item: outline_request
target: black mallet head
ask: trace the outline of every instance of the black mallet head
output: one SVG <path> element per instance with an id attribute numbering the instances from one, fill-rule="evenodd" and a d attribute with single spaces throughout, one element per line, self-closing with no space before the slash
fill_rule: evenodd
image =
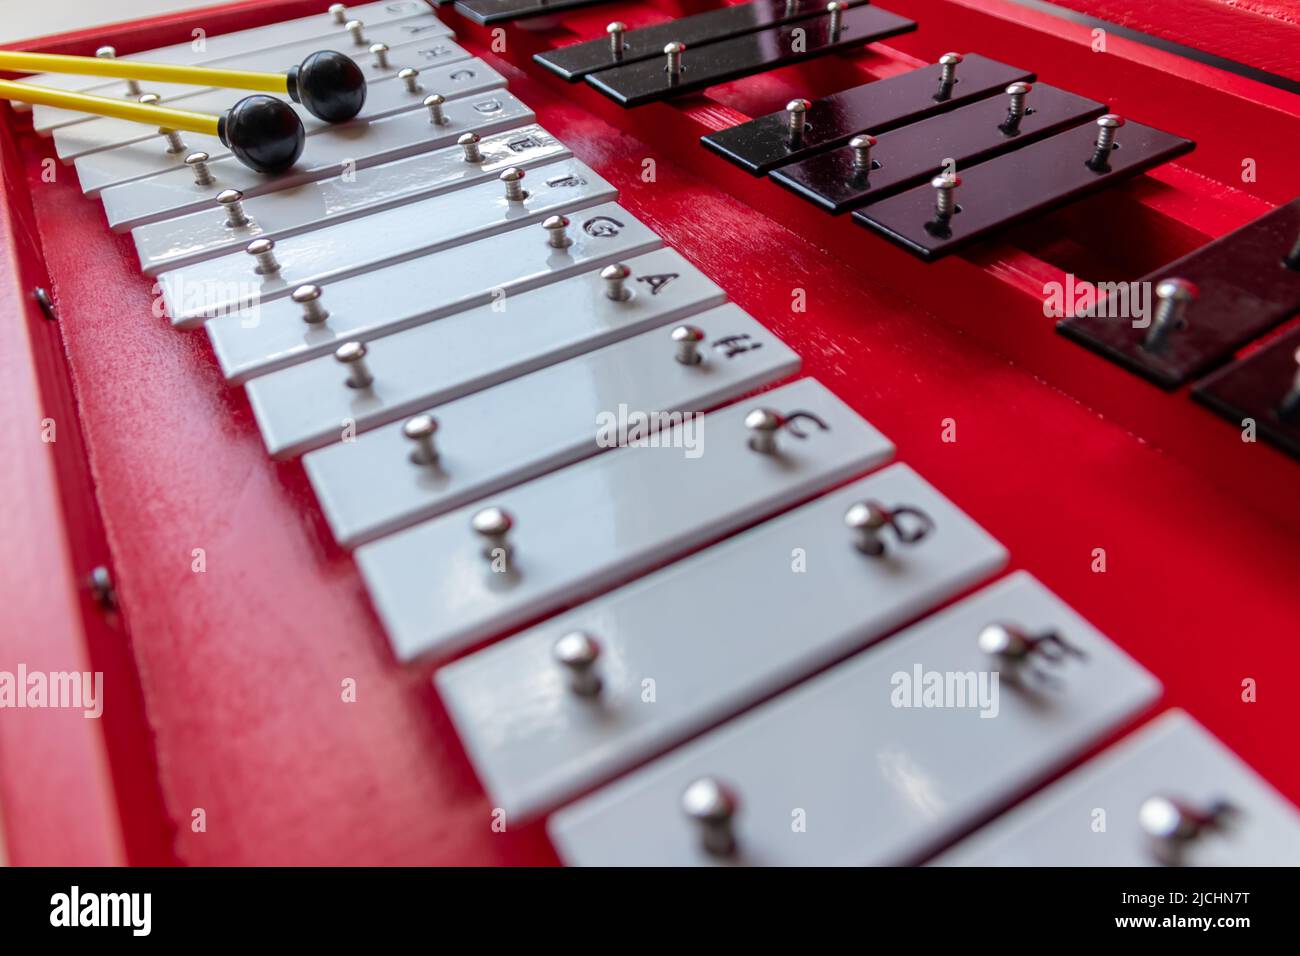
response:
<path id="1" fill-rule="evenodd" d="M 353 118 L 361 111 L 366 99 L 366 81 L 362 70 L 352 59 L 340 53 L 326 50 L 313 53 L 306 57 L 300 65 L 289 70 L 287 90 L 291 99 L 302 104 L 312 115 L 331 123 L 343 122 Z"/>
<path id="2" fill-rule="evenodd" d="M 305 144 L 305 131 L 300 118 L 291 106 L 283 100 L 268 95 L 258 94 L 243 98 L 218 120 L 218 136 L 241 162 L 260 173 L 280 173 L 290 168 L 300 156 Z"/>

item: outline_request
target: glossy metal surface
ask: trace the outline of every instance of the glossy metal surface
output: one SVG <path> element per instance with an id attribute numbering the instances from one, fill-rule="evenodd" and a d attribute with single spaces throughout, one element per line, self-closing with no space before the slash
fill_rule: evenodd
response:
<path id="1" fill-rule="evenodd" d="M 434 467 L 412 461 L 412 443 L 403 433 L 405 422 L 396 422 L 358 437 L 355 441 L 332 444 L 303 459 L 331 528 L 342 531 L 347 545 L 358 544 L 606 451 L 596 435 L 601 416 L 625 408 L 637 413 L 701 412 L 798 370 L 798 357 L 734 305 L 724 305 L 687 316 L 715 337 L 743 333 L 762 346 L 729 360 L 687 367 L 673 360 L 668 324 L 444 404 L 426 407 L 438 422 L 439 459 Z M 652 435 L 659 427 L 652 418 L 648 423 Z M 259 378 L 250 388 L 267 382 Z"/>
<path id="2" fill-rule="evenodd" d="M 585 75 L 586 82 L 622 106 L 632 107 L 702 89 L 748 75 L 798 63 L 841 50 L 915 30 L 915 22 L 873 6 L 860 6 L 844 12 L 842 27 L 832 35 L 827 17 L 799 21 L 791 25 L 767 29 L 685 50 L 682 72 L 675 77 L 665 72 L 662 59 L 650 59 Z"/>
<path id="3" fill-rule="evenodd" d="M 914 862 L 1013 798 L 1155 699 L 1161 687 L 1154 678 L 1029 574 L 1021 571 L 684 746 L 550 817 L 548 830 L 564 862 L 582 865 L 716 865 L 679 812 L 677 798 L 690 781 L 706 773 L 727 779 L 747 806 L 735 829 L 739 850 L 733 862 L 743 865 L 896 865 Z M 976 646 L 978 630 L 995 620 L 1023 621 L 1036 628 L 1054 627 L 1087 653 L 1087 659 L 1073 664 L 1059 687 L 1049 693 L 1027 694 L 1001 680 L 994 696 L 989 660 Z M 938 673 L 941 690 L 957 674 L 973 691 L 960 706 L 956 693 L 927 705 L 921 689 Z"/>
<path id="4" fill-rule="evenodd" d="M 1105 113 L 1105 105 L 1041 83 L 1032 90 L 1030 111 L 1021 121 L 1018 134 L 1010 135 L 998 128 L 1007 115 L 1007 98 L 994 96 L 879 135 L 876 146 L 872 148 L 873 170 L 868 174 L 855 168 L 853 151 L 847 147 L 824 152 L 771 171 L 771 180 L 835 215 L 868 204 L 931 178 L 951 159 L 959 169 L 1017 148 Z"/>
<path id="5" fill-rule="evenodd" d="M 956 201 L 960 209 L 941 231 L 928 228 L 935 218 L 935 191 L 925 183 L 853 213 L 854 221 L 877 232 L 918 257 L 929 260 L 943 257 L 1009 226 L 1132 177 L 1192 150 L 1192 141 L 1132 121 L 1122 128 L 1107 170 L 1099 172 L 1086 165 L 1098 133 L 1094 124 L 1087 124 L 962 171 Z"/>
<path id="6" fill-rule="evenodd" d="M 906 465 L 894 465 L 565 614 L 439 670 L 436 683 L 491 800 L 514 817 L 531 817 L 682 741 L 849 652 L 863 647 L 997 571 L 1007 554 L 996 541 Z M 886 560 L 867 557 L 854 548 L 843 518 L 847 508 L 865 498 L 908 503 L 932 515 L 937 529 L 921 543 Z M 603 649 L 599 665 L 602 688 L 598 701 L 575 698 L 549 656 L 557 637 L 574 630 L 592 634 Z M 654 701 L 645 700 L 645 680 L 653 680 Z"/>
<path id="7" fill-rule="evenodd" d="M 763 455 L 749 449 L 743 419 L 755 403 L 742 402 L 662 433 L 658 446 L 627 446 L 568 467 L 362 547 L 355 552 L 357 563 L 397 658 L 407 661 L 424 654 L 444 654 L 612 585 L 711 538 L 755 522 L 831 484 L 880 463 L 894 452 L 891 443 L 814 380 L 805 379 L 765 394 L 763 402 L 814 411 L 830 426 L 802 441 L 790 440 L 782 456 Z M 470 514 L 491 504 L 514 514 L 513 554 L 504 570 L 494 571 L 470 529 Z M 689 497 L 680 492 L 689 483 Z"/>
<path id="8" fill-rule="evenodd" d="M 1296 387 L 1298 371 L 1297 352 L 1300 348 L 1300 329 L 1293 329 L 1199 382 L 1192 391 L 1193 398 L 1220 414 L 1243 434 L 1248 423 L 1252 423 L 1258 436 L 1300 460 L 1300 414 L 1283 415 L 1283 402 Z"/>
<path id="9" fill-rule="evenodd" d="M 327 322 L 311 326 L 301 320 L 301 307 L 284 297 L 264 304 L 257 309 L 218 317 L 207 322 L 207 331 L 223 373 L 234 382 L 327 353 L 344 341 L 370 339 L 531 289 L 660 247 L 659 236 L 620 206 L 610 203 L 591 208 L 577 223 L 571 246 L 561 251 L 549 247 L 541 227 L 535 224 L 329 284 L 321 301 L 331 314 Z"/>
<path id="10" fill-rule="evenodd" d="M 700 143 L 751 174 L 761 175 L 778 166 L 846 144 L 853 135 L 864 132 L 877 134 L 1000 92 L 1011 82 L 1034 79 L 1034 74 L 973 53 L 965 55 L 960 78 L 948 100 L 935 100 L 941 68 L 935 64 L 815 99 L 807 115 L 807 128 L 799 145 L 790 141 L 786 111 L 765 115 L 735 126 L 703 136 Z"/>
<path id="11" fill-rule="evenodd" d="M 504 435 L 501 424 L 483 427 L 493 454 L 509 454 L 545 430 L 527 422 L 529 414 L 558 412 L 571 383 L 552 385 L 556 393 L 548 395 L 545 388 L 529 386 L 510 393 L 502 383 L 561 361 L 576 382 L 600 381 L 614 365 L 628 369 L 630 377 L 620 383 L 630 391 L 643 380 L 634 373 L 640 356 L 643 369 L 665 369 L 662 362 L 650 361 L 658 341 L 651 336 L 641 345 L 618 349 L 612 344 L 724 301 L 715 284 L 693 270 L 693 275 L 668 284 L 662 296 L 641 295 L 617 304 L 606 298 L 598 274 L 592 273 L 459 314 L 451 330 L 443 320 L 371 342 L 368 363 L 376 382 L 367 390 L 341 388 L 337 365 L 329 356 L 253 379 L 246 389 L 269 452 L 279 458 L 338 441 L 341 422 L 351 422 L 356 433 L 494 385 L 493 408 L 499 417 L 508 393 L 521 399 L 515 419 Z M 463 474 L 452 472 L 439 491 L 456 494 Z M 350 441 L 348 461 L 363 466 L 367 453 Z M 701 388 L 712 379 L 725 382 L 725 373 L 697 375 Z M 455 329 L 474 331 L 471 343 L 452 339 Z M 577 345 L 564 336 L 564 329 L 584 329 Z M 591 437 L 591 422 L 584 419 L 581 437 Z M 554 372 L 536 381 L 554 383 L 561 372 Z M 574 357 L 592 351 L 589 367 Z M 549 339 L 561 343 L 550 352 L 541 344 Z M 518 324 L 531 325 L 536 331 L 515 333 Z M 671 360 L 670 344 L 659 350 Z M 563 455 L 558 446 L 546 454 Z M 662 372 L 665 385 L 673 377 Z M 398 507 L 391 498 L 384 506 Z"/>
<path id="12" fill-rule="evenodd" d="M 529 125 L 482 137 L 479 144 L 483 161 L 467 164 L 461 146 L 452 146 L 395 161 L 246 199 L 242 205 L 250 220 L 248 226 L 232 229 L 226 225 L 225 217 L 214 207 L 136 227 L 132 234 L 145 273 L 150 275 L 240 249 L 255 237 L 284 238 L 433 195 L 494 179 L 510 165 L 524 170 L 565 158 L 569 151 L 538 125 Z"/>
<path id="13" fill-rule="evenodd" d="M 1143 802 L 1158 793 L 1201 808 L 1224 800 L 1234 808 L 1222 831 L 1202 834 L 1185 847 L 1184 866 L 1293 866 L 1300 857 L 1300 812 L 1184 710 L 1172 710 L 980 830 L 935 860 L 935 866 L 1156 866 L 1162 864 L 1138 819 Z"/>
<path id="14" fill-rule="evenodd" d="M 365 48 L 352 45 L 347 41 L 335 44 L 341 52 L 351 57 L 362 70 L 369 81 L 396 74 L 403 64 L 396 62 L 405 59 L 429 61 L 428 56 L 419 54 L 418 50 L 435 48 L 449 41 L 450 30 L 430 15 L 418 19 L 379 24 L 367 30 L 392 48 L 393 67 L 380 67 Z M 284 72 L 323 47 L 320 38 L 304 38 L 295 42 L 264 50 L 252 51 L 204 63 L 205 67 L 216 68 L 224 66 L 245 70 Z M 47 135 L 59 129 L 85 122 L 93 122 L 93 118 L 81 113 L 49 106 L 34 106 L 32 110 L 33 129 Z M 141 92 L 158 94 L 164 101 L 172 101 L 209 88 L 190 85 L 140 80 Z M 128 97 L 124 81 L 88 91 L 101 96 Z M 239 97 L 239 92 L 227 90 L 232 102 Z"/>
<path id="15" fill-rule="evenodd" d="M 616 56 L 607 35 L 536 54 L 533 60 L 570 82 L 576 82 L 589 73 L 646 59 L 662 58 L 664 45 L 672 41 L 684 42 L 689 52 L 707 43 L 802 19 L 827 16 L 825 0 L 756 0 L 717 8 L 624 32 L 622 51 Z M 846 6 L 854 6 L 867 0 L 853 0 Z"/>
<path id="16" fill-rule="evenodd" d="M 487 182 L 412 202 L 282 240 L 274 248 L 281 267 L 273 275 L 253 275 L 247 254 L 242 250 L 161 273 L 158 279 L 168 311 L 175 325 L 184 325 L 237 309 L 252 296 L 260 305 L 288 295 L 301 284 L 326 285 L 385 265 L 414 258 L 510 230 L 557 213 L 569 212 L 613 200 L 617 190 L 582 163 L 572 159 L 536 168 L 526 202 L 508 202 L 498 182 Z"/>
<path id="17" fill-rule="evenodd" d="M 448 96 L 448 90 L 457 89 L 467 93 L 505 85 L 505 80 L 480 60 L 421 69 L 418 91 L 412 92 L 394 75 L 375 78 L 369 83 L 364 107 L 356 117 L 362 121 L 376 119 L 419 107 L 424 97 L 435 90 Z M 69 162 L 83 155 L 145 140 L 159 140 L 157 131 L 141 124 L 104 117 L 100 117 L 55 130 L 53 135 L 56 151 L 62 161 Z M 217 113 L 231 106 L 239 94 L 230 90 L 209 90 L 196 93 L 171 101 L 170 105 L 189 110 Z M 326 124 L 296 104 L 295 108 L 309 133 Z"/>
<path id="18" fill-rule="evenodd" d="M 212 198 L 225 189 L 237 189 L 249 197 L 381 163 L 453 145 L 461 134 L 471 131 L 483 135 L 531 122 L 535 117 L 531 110 L 504 89 L 452 100 L 444 106 L 445 125 L 432 125 L 425 110 L 410 111 L 370 122 L 342 124 L 307 138 L 303 156 L 291 171 L 272 177 L 254 173 L 230 156 L 208 162 L 212 183 L 197 187 L 191 170 L 184 167 L 105 189 L 101 196 L 110 225 L 119 232 L 152 221 L 209 208 Z M 119 152 L 115 150 L 84 157 L 79 163 Z"/>
<path id="19" fill-rule="evenodd" d="M 183 165 L 184 151 L 174 154 L 166 153 L 160 139 L 156 137 L 85 155 L 74 161 L 81 187 L 88 195 L 95 195 L 115 185 L 138 181 L 176 171 L 185 172 Z M 422 43 L 413 45 L 412 58 L 417 59 L 421 68 L 458 62 L 470 58 L 466 51 L 447 40 L 438 40 L 433 45 Z M 338 125 L 314 124 L 309 134 L 308 159 L 311 150 L 327 148 L 311 142 L 325 137 L 325 141 L 370 125 L 356 121 Z M 185 132 L 184 138 L 190 149 L 203 149 L 214 159 L 228 155 L 228 148 L 215 138 Z M 391 123 L 399 118 L 390 116 L 376 123 Z"/>
<path id="20" fill-rule="evenodd" d="M 1184 326 L 1172 332 L 1159 352 L 1143 348 L 1148 323 L 1136 326 L 1126 316 L 1108 317 L 1103 306 L 1096 316 L 1085 315 L 1060 321 L 1059 332 L 1166 389 L 1175 388 L 1228 360 L 1237 349 L 1283 322 L 1300 308 L 1300 270 L 1287 268 L 1282 261 L 1300 235 L 1300 199 L 1295 200 L 1137 280 L 1151 297 L 1158 282 L 1175 276 L 1195 283 L 1200 292 L 1184 311 Z"/>

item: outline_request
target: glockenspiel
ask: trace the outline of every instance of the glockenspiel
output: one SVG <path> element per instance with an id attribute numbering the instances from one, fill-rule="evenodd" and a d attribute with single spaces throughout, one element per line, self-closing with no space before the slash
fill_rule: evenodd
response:
<path id="1" fill-rule="evenodd" d="M 332 123 L 280 94 L 302 125 L 302 156 L 284 173 L 257 173 L 217 137 L 37 106 L 5 113 L 3 431 L 12 452 L 0 489 L 9 570 L 0 579 L 0 819 L 12 863 L 667 865 L 1272 865 L 1300 863 L 1300 771 L 1294 740 L 1300 470 L 1300 206 L 1292 173 L 1300 123 L 1295 22 L 1204 0 L 1195 22 L 1158 0 L 1149 21 L 1108 0 L 620 2 L 252 2 L 25 43 L 26 50 L 222 69 L 288 70 L 322 49 L 355 62 L 367 93 L 356 117 Z M 17 82 L 219 114 L 243 95 L 230 88 L 40 74 Z"/>

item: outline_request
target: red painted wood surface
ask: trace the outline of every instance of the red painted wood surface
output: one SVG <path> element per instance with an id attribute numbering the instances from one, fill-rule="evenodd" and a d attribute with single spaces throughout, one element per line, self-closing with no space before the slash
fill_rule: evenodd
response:
<path id="1" fill-rule="evenodd" d="M 1262 445 L 1243 445 L 1231 429 L 1180 394 L 1162 395 L 1056 335 L 1042 313 L 1041 284 L 1070 270 L 1092 278 L 1132 278 L 1286 198 L 1275 174 L 1239 183 L 1239 156 L 1248 149 L 1264 169 L 1284 169 L 1300 114 L 1296 98 L 1123 43 L 1099 64 L 1084 31 L 993 2 L 896 0 L 887 5 L 923 25 L 896 45 L 735 83 L 673 105 L 623 112 L 587 91 L 511 66 L 565 33 L 508 30 L 506 57 L 488 57 L 549 129 L 622 191 L 622 201 L 804 356 L 804 373 L 817 376 L 897 442 L 900 455 L 1009 546 L 1013 566 L 1031 570 L 1165 681 L 1164 705 L 1184 705 L 1293 800 L 1300 799 L 1300 768 L 1293 736 L 1300 708 L 1287 683 L 1300 661 L 1296 622 L 1300 608 L 1300 506 L 1293 495 L 1298 466 Z M 0 631 L 2 651 L 35 652 L 23 633 L 57 634 L 69 660 L 93 647 L 65 545 L 90 526 L 117 573 L 122 680 L 138 680 L 145 710 L 95 756 L 80 725 L 44 726 L 78 772 L 77 787 L 41 782 L 44 749 L 0 712 L 0 793 L 11 852 L 21 863 L 64 859 L 25 832 L 59 833 L 67 853 L 110 859 L 111 821 L 65 834 L 59 823 L 90 804 L 104 817 L 115 792 L 130 856 L 195 864 L 547 863 L 555 858 L 540 824 L 492 832 L 491 811 L 429 681 L 432 665 L 403 669 L 392 658 L 350 556 L 333 545 L 299 464 L 269 462 L 242 392 L 224 386 L 204 334 L 176 332 L 154 312 L 155 296 L 127 237 L 114 237 L 67 167 L 52 184 L 40 177 L 50 146 L 8 116 L 21 151 L 5 155 L 6 206 L 31 213 L 40 230 L 10 225 L 42 259 L 59 310 L 61 341 L 32 342 L 39 384 L 20 370 L 13 391 L 29 403 L 62 374 L 71 382 L 92 487 L 60 508 L 48 462 L 26 456 L 1 511 L 20 531 L 8 539 L 6 601 L 19 603 L 18 627 Z M 792 92 L 823 91 L 900 71 L 949 48 L 972 49 L 1038 70 L 1042 77 L 1202 142 L 1182 165 L 1050 217 L 954 261 L 922 267 L 878 240 L 718 161 L 695 144 L 700 131 L 778 107 Z M 323 9 L 324 3 L 247 4 L 224 22 L 232 29 Z M 645 5 L 617 4 L 565 17 L 584 39 L 614 15 L 631 23 Z M 178 40 L 204 19 L 195 14 L 133 46 L 131 30 L 106 39 L 124 51 Z M 35 322 L 9 270 L 4 302 Z M 449 15 L 464 42 L 492 37 Z M 1240 702 L 1242 679 L 1259 681 L 1259 703 Z M 1107 573 L 1092 573 L 1093 549 L 1106 549 Z M 943 420 L 956 420 L 957 442 L 940 441 Z M 346 678 L 357 681 L 357 702 L 340 699 Z M 792 312 L 795 289 L 806 290 L 807 312 Z M 22 330 L 4 326 L 7 359 Z M 655 182 L 642 181 L 643 159 L 655 159 Z M 205 550 L 206 572 L 193 572 L 194 548 Z M 105 779 L 105 747 L 117 778 Z M 190 825 L 202 808 L 206 831 Z"/>

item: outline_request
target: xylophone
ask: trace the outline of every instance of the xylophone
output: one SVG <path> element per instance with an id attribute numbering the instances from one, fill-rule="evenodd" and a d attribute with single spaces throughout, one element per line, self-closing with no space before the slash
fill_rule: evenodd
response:
<path id="1" fill-rule="evenodd" d="M 1144 15 L 1104 0 L 749 1 L 387 0 L 355 5 L 254 1 L 21 44 L 81 71 L 14 76 L 3 128 L 4 436 L 12 453 L 0 479 L 7 562 L 0 584 L 0 841 L 14 864 L 1149 865 L 1300 863 L 1300 703 L 1292 692 L 1300 614 L 1300 211 L 1293 154 L 1300 139 L 1300 21 L 1285 3 L 1155 2 Z M 100 674 L 102 715 L 29 688 Z M 231 138 L 249 87 L 270 119 Z"/>

